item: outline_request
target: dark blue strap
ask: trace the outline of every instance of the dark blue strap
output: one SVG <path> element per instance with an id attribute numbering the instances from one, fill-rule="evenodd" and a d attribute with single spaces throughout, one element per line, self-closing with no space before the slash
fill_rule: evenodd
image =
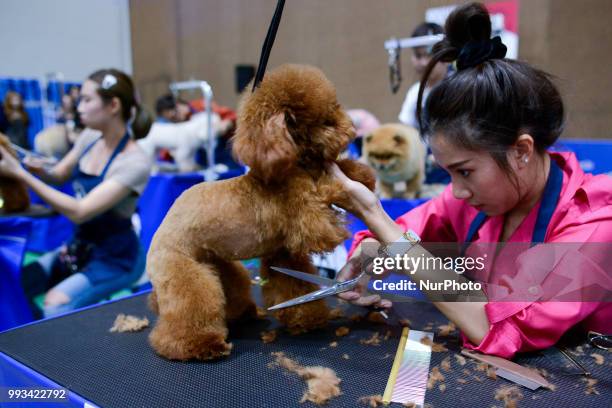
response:
<path id="1" fill-rule="evenodd" d="M 475 234 L 480 228 L 487 218 L 486 213 L 482 212 L 479 212 L 474 219 L 470 225 L 465 241 L 462 246 L 461 256 L 464 256 L 467 249 L 472 241 Z"/>
<path id="2" fill-rule="evenodd" d="M 128 132 L 126 132 L 126 133 L 121 140 L 115 149 L 108 161 L 102 172 L 99 176 L 100 178 L 104 178 L 105 175 L 108 169 L 113 161 L 120 152 L 124 149 L 128 142 L 130 137 Z"/>
<path id="3" fill-rule="evenodd" d="M 563 172 L 556 162 L 551 157 L 549 175 L 542 198 L 536 221 L 532 238 L 532 245 L 536 243 L 543 243 L 549 223 L 559 200 L 563 182 Z M 465 241 L 462 246 L 462 257 L 467 249 L 467 248 L 472 241 L 476 233 L 488 218 L 484 212 L 479 212 L 470 225 Z"/>
<path id="4" fill-rule="evenodd" d="M 563 173 L 561 169 L 551 157 L 550 164 L 550 170 L 549 175 L 541 203 L 532 238 L 532 244 L 539 243 L 543 243 L 549 223 L 559 200 L 563 182 Z"/>
<path id="5" fill-rule="evenodd" d="M 83 158 L 89 151 L 102 137 L 103 136 L 101 136 L 97 138 L 90 144 L 85 148 L 79 157 L 79 160 Z"/>

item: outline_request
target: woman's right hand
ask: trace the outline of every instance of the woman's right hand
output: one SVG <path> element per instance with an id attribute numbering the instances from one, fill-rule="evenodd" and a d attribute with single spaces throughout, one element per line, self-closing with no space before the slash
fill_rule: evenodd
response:
<path id="1" fill-rule="evenodd" d="M 42 176 L 48 173 L 47 169 L 50 164 L 48 160 L 41 158 L 33 156 L 27 156 L 23 159 L 23 163 L 27 170 L 34 174 L 38 176 Z"/>
<path id="2" fill-rule="evenodd" d="M 357 306 L 385 308 L 391 308 L 392 302 L 386 299 L 382 299 L 379 295 L 367 293 L 367 279 L 363 279 L 353 290 L 340 293 L 337 296 L 342 299 L 348 301 Z M 352 256 L 337 274 L 336 280 L 340 282 L 346 281 L 354 278 L 360 275 L 363 267 L 362 263 L 365 257 L 359 255 L 363 252 L 363 243 L 378 244 L 377 241 L 371 238 L 366 238 Z"/>
<path id="3" fill-rule="evenodd" d="M 19 160 L 14 156 L 6 149 L 2 146 L 0 146 L 0 176 L 3 176 L 13 178 L 19 178 L 24 171 Z"/>

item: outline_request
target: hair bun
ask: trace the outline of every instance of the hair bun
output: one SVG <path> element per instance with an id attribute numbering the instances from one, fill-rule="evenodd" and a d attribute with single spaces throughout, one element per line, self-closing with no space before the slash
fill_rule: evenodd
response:
<path id="1" fill-rule="evenodd" d="M 497 36 L 489 40 L 473 41 L 469 41 L 461 50 L 457 58 L 457 70 L 462 70 L 468 68 L 474 67 L 488 60 L 495 59 L 501 59 L 505 57 L 508 48 L 502 43 L 500 36 Z"/>
<path id="2" fill-rule="evenodd" d="M 455 9 L 448 17 L 445 24 L 445 30 L 448 42 L 455 48 L 460 49 L 467 43 L 471 41 L 481 41 L 488 40 L 491 35 L 491 23 L 489 13 L 483 4 L 479 3 L 469 3 Z"/>

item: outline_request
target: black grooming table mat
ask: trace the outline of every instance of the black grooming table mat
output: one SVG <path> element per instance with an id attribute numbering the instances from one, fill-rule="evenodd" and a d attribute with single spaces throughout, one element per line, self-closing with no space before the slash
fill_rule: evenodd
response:
<path id="1" fill-rule="evenodd" d="M 376 324 L 367 321 L 353 322 L 347 318 L 365 310 L 346 306 L 346 317 L 332 321 L 328 328 L 295 337 L 281 331 L 275 343 L 263 344 L 259 333 L 275 326 L 271 320 L 256 321 L 232 329 L 230 334 L 234 347 L 231 357 L 215 362 L 174 362 L 158 357 L 147 343 L 148 328 L 138 333 L 110 333 L 109 329 L 119 313 L 148 317 L 153 323 L 156 317 L 146 308 L 146 295 L 140 295 L 0 334 L 0 351 L 6 354 L 101 407 L 314 407 L 311 403 L 299 403 L 306 386 L 302 380 L 278 367 L 268 367 L 273 358 L 270 352 L 281 351 L 304 366 L 320 365 L 332 368 L 341 380 L 342 395 L 329 401 L 328 407 L 359 407 L 358 399 L 363 396 L 383 393 L 398 344 L 401 328 L 397 325 Z M 607 352 L 599 350 L 606 360 L 599 366 L 590 355 L 595 349 L 584 345 L 584 355 L 577 357 L 599 381 L 594 388 L 601 394 L 585 395 L 586 385 L 578 376 L 563 376 L 561 371 L 541 355 L 523 356 L 519 362 L 548 370 L 550 381 L 557 385 L 557 391 L 520 389 L 524 397 L 517 403 L 519 407 L 563 406 L 584 407 L 609 407 L 611 400 L 611 363 Z M 460 367 L 454 357 L 459 343 L 456 332 L 447 337 L 436 336 L 435 341 L 445 343 L 450 350 L 443 353 L 432 353 L 431 367 L 436 366 L 447 356 L 451 356 L 451 371 L 444 372 L 446 388 L 443 392 L 437 387 L 427 391 L 426 402 L 435 407 L 502 407 L 504 402 L 494 400 L 496 389 L 512 383 L 502 379 L 493 380 L 475 370 L 476 364 L 471 361 Z M 437 332 L 437 326 L 447 322 L 430 304 L 416 302 L 399 304 L 395 313 L 407 316 L 416 330 L 432 327 Z M 384 337 L 390 331 L 389 337 L 378 346 L 360 344 L 360 339 L 368 338 L 377 331 Z M 350 327 L 350 334 L 337 339 L 334 331 L 341 326 Z M 464 384 L 456 381 L 461 378 L 469 381 Z M 391 323 L 396 322 L 397 315 L 391 317 Z M 334 340 L 338 343 L 336 347 L 329 346 Z M 480 383 L 473 376 L 480 377 Z"/>

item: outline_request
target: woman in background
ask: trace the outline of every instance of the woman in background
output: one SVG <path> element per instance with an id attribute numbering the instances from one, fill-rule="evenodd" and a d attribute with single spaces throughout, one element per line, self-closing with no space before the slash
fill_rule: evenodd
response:
<path id="1" fill-rule="evenodd" d="M 142 110 L 136 98 L 132 79 L 123 72 L 113 69 L 104 69 L 91 74 L 82 86 L 78 112 L 84 125 L 99 132 L 83 132 L 67 155 L 51 170 L 47 170 L 32 159 L 26 162 L 29 171 L 21 167 L 19 162 L 1 149 L 0 174 L 20 179 L 55 210 L 64 215 L 76 224 L 74 239 L 67 245 L 43 255 L 35 262 L 25 267 L 22 272 L 22 283 L 36 317 L 54 315 L 94 303 L 136 281 L 144 271 L 137 265 L 143 254 L 138 238 L 132 227 L 131 218 L 135 211 L 137 200 L 148 182 L 151 164 L 135 140 L 146 136 L 152 124 L 150 116 Z M 60 184 L 72 179 L 76 197 L 72 197 L 56 190 L 45 183 Z M 33 300 L 41 293 L 45 293 L 43 311 L 39 310 Z"/>
<path id="2" fill-rule="evenodd" d="M 553 345 L 569 330 L 575 327 L 612 335 L 612 280 L 609 244 L 612 240 L 612 179 L 604 175 L 596 176 L 583 173 L 574 153 L 554 153 L 548 151 L 562 133 L 564 122 L 564 104 L 549 75 L 523 62 L 505 59 L 506 48 L 498 37 L 491 39 L 491 24 L 488 12 L 482 4 L 472 3 L 457 8 L 446 21 L 446 38 L 436 45 L 420 86 L 418 100 L 422 99 L 429 76 L 439 62 L 455 62 L 458 71 L 432 88 L 421 116 L 422 130 L 439 164 L 450 173 L 452 181 L 442 195 L 403 215 L 394 222 L 385 212 L 374 194 L 361 184 L 347 178 L 337 166 L 330 168 L 352 198 L 350 210 L 362 219 L 370 230 L 355 234 L 350 256 L 355 259 L 366 249 L 363 244 L 391 246 L 412 241 L 416 233 L 423 242 L 449 242 L 462 244 L 468 254 L 492 243 L 505 243 L 498 251 L 490 254 L 497 259 L 489 271 L 494 278 L 478 297 L 485 301 L 457 302 L 433 301 L 434 305 L 461 330 L 464 347 L 509 358 L 516 353 L 544 349 Z M 420 269 L 410 276 L 417 283 L 445 278 L 459 279 L 454 271 Z M 360 305 L 391 306 L 377 295 L 364 296 L 364 289 L 339 295 Z M 349 263 L 338 276 L 345 281 L 360 272 Z M 411 247 L 408 254 L 426 254 L 419 244 Z M 516 255 L 511 251 L 519 246 L 529 250 Z M 432 299 L 436 294 L 424 292 Z M 507 273 L 495 275 L 499 270 Z"/>
<path id="3" fill-rule="evenodd" d="M 25 149 L 29 149 L 27 130 L 29 119 L 27 112 L 25 110 L 24 102 L 22 96 L 18 93 L 10 90 L 5 96 L 3 108 L 4 115 L 6 119 L 6 129 L 3 129 L 11 142 Z"/>

